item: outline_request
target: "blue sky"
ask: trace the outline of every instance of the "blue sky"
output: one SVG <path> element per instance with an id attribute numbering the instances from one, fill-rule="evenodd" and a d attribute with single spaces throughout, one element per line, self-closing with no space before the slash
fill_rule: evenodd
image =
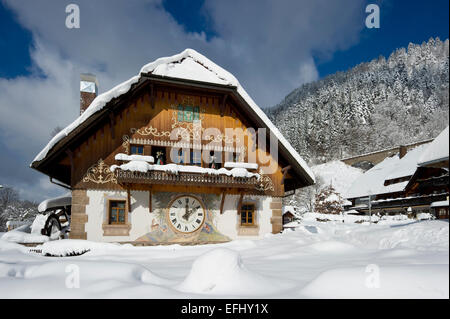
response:
<path id="1" fill-rule="evenodd" d="M 449 1 L 443 0 L 424 1 L 418 0 L 398 0 L 394 1 L 371 1 L 380 4 L 381 9 L 381 29 L 363 29 L 359 43 L 344 51 L 336 51 L 330 56 L 317 54 L 315 60 L 321 77 L 340 71 L 346 70 L 362 62 L 368 61 L 381 55 L 387 56 L 398 47 L 405 47 L 410 43 L 420 43 L 427 40 L 431 37 L 438 37 L 446 40 L 449 36 Z M 0 77 L 12 77 L 30 74 L 31 61 L 29 49 L 32 44 L 32 36 L 30 31 L 24 28 L 17 22 L 13 12 L 0 3 L 0 60 L 9 62 L 0 64 Z M 207 39 L 217 35 L 207 15 L 202 8 L 205 0 L 164 0 L 162 6 L 189 32 L 205 32 Z"/>
<path id="2" fill-rule="evenodd" d="M 195 49 L 234 74 L 252 97 L 262 107 L 273 106 L 292 90 L 307 82 L 313 81 L 338 71 L 342 71 L 382 55 L 387 56 L 397 48 L 407 46 L 410 42 L 420 43 L 432 37 L 448 38 L 449 20 L 449 0 L 418 1 L 392 0 L 227 0 L 138 0 L 133 1 L 115 0 L 77 0 L 71 1 L 49 0 L 0 0 L 0 184 L 14 186 L 24 198 L 40 200 L 47 196 L 60 194 L 65 191 L 49 183 L 47 177 L 30 169 L 29 164 L 50 139 L 50 132 L 57 126 L 64 127 L 76 119 L 79 111 L 79 73 L 89 72 L 98 75 L 100 94 L 136 74 L 141 66 L 159 57 L 176 54 L 187 47 Z M 365 6 L 370 3 L 378 3 L 381 11 L 381 29 L 365 29 Z M 81 28 L 68 30 L 65 26 L 65 6 L 71 2 L 79 4 L 81 16 Z"/>

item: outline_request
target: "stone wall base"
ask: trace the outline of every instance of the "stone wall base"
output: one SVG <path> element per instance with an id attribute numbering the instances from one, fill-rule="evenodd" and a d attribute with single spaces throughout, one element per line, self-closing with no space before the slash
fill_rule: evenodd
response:
<path id="1" fill-rule="evenodd" d="M 271 223 L 272 225 L 272 234 L 276 234 L 281 232 L 283 228 L 282 217 L 282 198 L 280 197 L 274 197 L 273 196 L 272 201 L 270 204 L 270 208 L 272 211 Z"/>
<path id="2" fill-rule="evenodd" d="M 71 219 L 71 227 L 70 225 L 71 230 L 69 234 L 69 239 L 87 239 L 87 234 L 85 230 L 85 225 L 88 219 L 86 212 L 86 207 L 89 203 L 89 198 L 86 190 L 81 190 L 77 189 L 72 191 L 72 196 Z"/>

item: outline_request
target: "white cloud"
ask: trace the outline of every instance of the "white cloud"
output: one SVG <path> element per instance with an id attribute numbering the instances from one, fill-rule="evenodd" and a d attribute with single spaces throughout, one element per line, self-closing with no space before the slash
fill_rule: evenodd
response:
<path id="1" fill-rule="evenodd" d="M 40 199 L 47 193 L 56 193 L 54 188 L 45 189 L 45 178 L 29 169 L 28 164 L 40 149 L 49 140 L 52 129 L 57 125 L 64 126 L 74 120 L 78 113 L 79 93 L 79 74 L 85 72 L 95 73 L 99 79 L 100 91 L 104 91 L 136 74 L 142 65 L 159 57 L 175 54 L 188 47 L 196 49 L 237 76 L 241 83 L 261 106 L 270 106 L 275 104 L 294 88 L 319 76 L 311 53 L 328 54 L 345 48 L 356 42 L 364 21 L 362 0 L 271 1 L 267 0 L 249 1 L 207 1 L 202 11 L 209 17 L 217 36 L 207 40 L 205 33 L 189 33 L 163 8 L 160 0 L 133 1 L 77 0 L 81 14 L 81 29 L 67 29 L 64 24 L 66 16 L 65 9 L 66 2 L 60 1 L 42 0 L 37 3 L 23 0 L 3 0 L 17 15 L 18 21 L 32 32 L 34 44 L 31 50 L 33 73 L 29 76 L 10 79 L 0 79 L 0 151 L 2 163 L 0 170 L 0 182 L 18 187 L 31 198 Z"/>
<path id="2" fill-rule="evenodd" d="M 314 63 L 315 62 L 311 60 L 303 62 L 300 66 L 299 71 L 298 82 L 303 83 L 308 83 L 316 80 L 320 77 Z"/>

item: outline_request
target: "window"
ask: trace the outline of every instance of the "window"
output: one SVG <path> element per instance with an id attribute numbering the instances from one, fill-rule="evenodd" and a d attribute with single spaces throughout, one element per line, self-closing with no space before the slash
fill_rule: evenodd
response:
<path id="1" fill-rule="evenodd" d="M 171 151 L 172 157 L 173 162 L 180 165 L 185 165 L 183 164 L 189 165 L 202 166 L 202 154 L 201 150 L 184 149 L 180 148 L 177 151 L 174 147 Z"/>
<path id="2" fill-rule="evenodd" d="M 144 146 L 142 145 L 131 145 L 130 148 L 130 154 L 133 155 L 144 155 Z"/>
<path id="3" fill-rule="evenodd" d="M 202 154 L 201 150 L 192 150 L 190 154 L 190 162 L 192 165 L 201 166 L 202 162 L 201 158 Z"/>
<path id="4" fill-rule="evenodd" d="M 166 149 L 163 147 L 152 146 L 151 151 L 151 157 L 152 155 L 155 160 L 155 163 L 158 165 L 162 165 L 166 164 L 166 159 L 165 157 Z"/>
<path id="5" fill-rule="evenodd" d="M 235 152 L 226 152 L 225 154 L 226 158 L 225 162 L 239 162 L 240 156 L 240 154 Z"/>
<path id="6" fill-rule="evenodd" d="M 254 217 L 255 212 L 255 208 L 254 204 L 243 204 L 241 207 L 241 225 L 244 226 L 253 226 L 255 223 L 255 215 Z"/>
<path id="7" fill-rule="evenodd" d="M 222 165 L 222 152 L 216 151 L 217 152 L 211 151 L 210 152 L 210 157 L 209 168 L 218 169 L 220 169 Z"/>
<path id="8" fill-rule="evenodd" d="M 126 222 L 126 201 L 110 201 L 109 204 L 109 224 L 125 224 Z"/>
<path id="9" fill-rule="evenodd" d="M 192 122 L 200 119 L 200 110 L 199 106 L 191 106 L 187 105 L 183 106 L 184 105 L 179 105 L 178 107 L 177 118 L 178 122 Z"/>
<path id="10" fill-rule="evenodd" d="M 443 217 L 448 215 L 447 209 L 445 208 L 440 208 L 439 211 L 439 216 L 442 217 Z"/>
<path id="11" fill-rule="evenodd" d="M 185 162 L 185 153 L 183 149 L 181 148 L 172 148 L 171 151 L 171 158 L 172 162 L 176 164 L 183 165 Z"/>

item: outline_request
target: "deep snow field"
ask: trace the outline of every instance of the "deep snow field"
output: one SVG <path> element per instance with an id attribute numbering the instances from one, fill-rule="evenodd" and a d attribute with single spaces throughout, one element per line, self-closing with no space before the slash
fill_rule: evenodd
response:
<path id="1" fill-rule="evenodd" d="M 134 247 L 130 245 L 105 244 L 74 240 L 52 241 L 35 248 L 41 249 L 43 254 L 63 255 L 69 252 L 91 250 L 81 256 L 69 257 L 48 257 L 30 252 L 30 248 L 0 240 L 0 298 L 449 298 L 449 221 L 416 221 L 410 220 L 375 224 L 347 224 L 336 222 L 303 221 L 297 229 L 277 235 L 271 235 L 261 240 L 241 240 L 219 245 Z"/>

